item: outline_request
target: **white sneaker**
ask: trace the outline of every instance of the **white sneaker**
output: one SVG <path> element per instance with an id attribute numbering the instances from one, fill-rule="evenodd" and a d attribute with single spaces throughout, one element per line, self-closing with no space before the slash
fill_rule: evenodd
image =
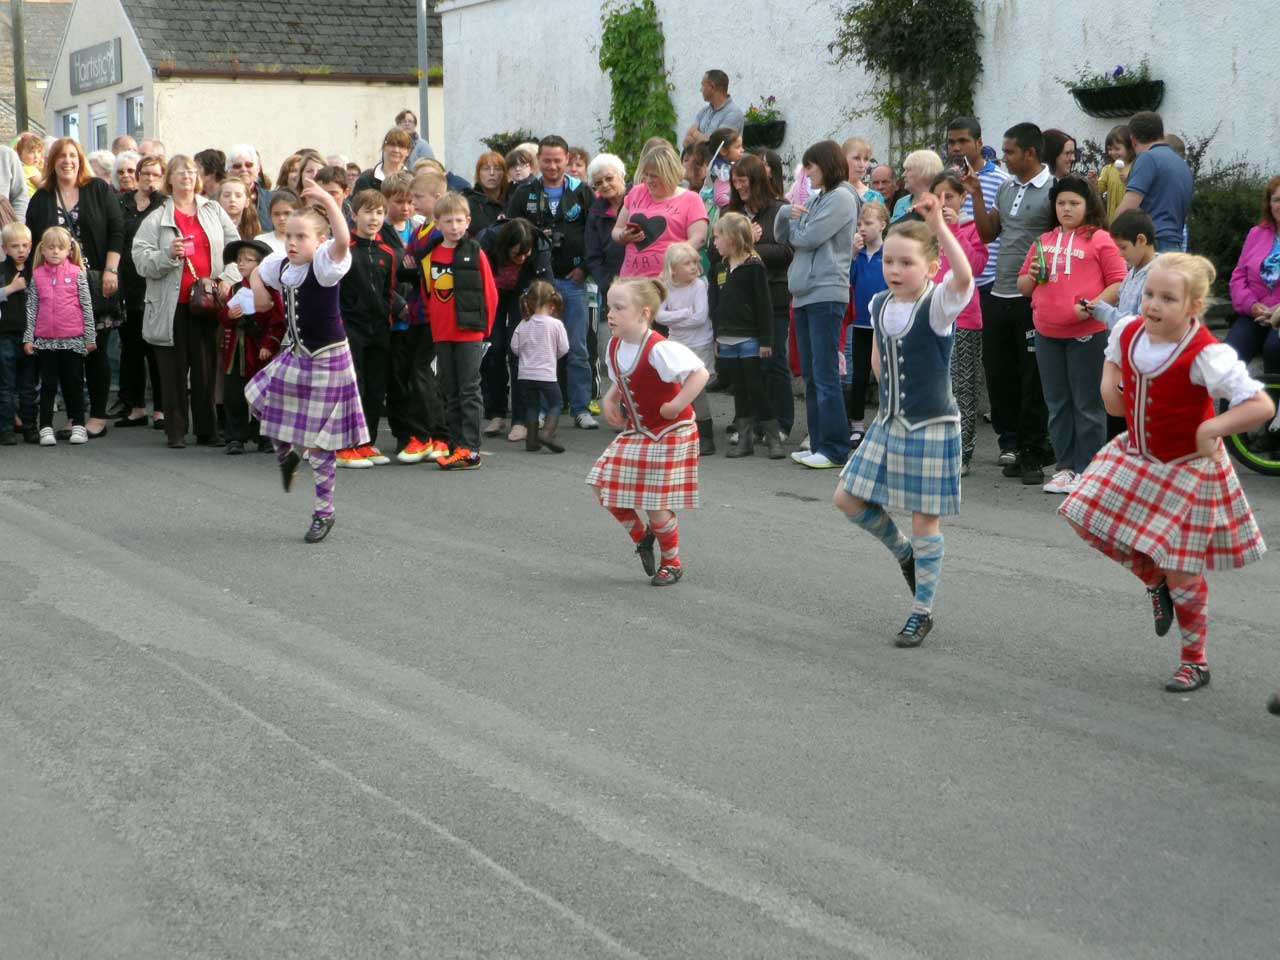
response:
<path id="1" fill-rule="evenodd" d="M 598 423 L 592 415 L 588 411 L 583 411 L 574 417 L 575 426 L 580 429 L 587 430 L 593 430 L 598 429 Z"/>
<path id="2" fill-rule="evenodd" d="M 789 456 L 795 462 L 803 465 L 810 454 L 807 450 L 802 448 L 792 452 Z"/>
<path id="3" fill-rule="evenodd" d="M 53 446 L 57 444 L 57 441 L 54 430 L 50 427 L 45 427 L 40 429 L 39 434 L 39 445 L 44 446 Z"/>
<path id="4" fill-rule="evenodd" d="M 1067 484 L 1063 492 L 1069 495 L 1075 492 L 1083 480 L 1082 474 L 1073 474 L 1072 478 L 1069 484 Z"/>
<path id="5" fill-rule="evenodd" d="M 1051 479 L 1043 485 L 1042 490 L 1047 493 L 1054 494 L 1066 494 L 1072 491 L 1077 480 L 1077 475 L 1069 469 L 1061 469 L 1054 473 Z"/>
<path id="6" fill-rule="evenodd" d="M 810 453 L 803 459 L 798 461 L 807 467 L 814 469 L 824 469 L 835 468 L 841 465 L 832 461 L 822 453 Z"/>
<path id="7" fill-rule="evenodd" d="M 83 444 L 87 443 L 89 439 L 86 428 L 81 425 L 76 425 L 71 428 L 71 435 L 68 441 L 72 444 Z"/>
<path id="8" fill-rule="evenodd" d="M 506 423 L 503 417 L 496 417 L 490 419 L 485 423 L 482 431 L 484 436 L 493 437 L 497 436 L 506 430 Z"/>
<path id="9" fill-rule="evenodd" d="M 519 442 L 525 440 L 527 436 L 527 427 L 522 423 L 518 423 L 513 426 L 507 436 L 508 442 Z"/>
<path id="10" fill-rule="evenodd" d="M 1016 462 L 1017 457 L 1015 452 L 1011 450 L 1005 450 L 1000 453 L 996 461 L 997 465 L 1002 466 L 1011 465 Z"/>

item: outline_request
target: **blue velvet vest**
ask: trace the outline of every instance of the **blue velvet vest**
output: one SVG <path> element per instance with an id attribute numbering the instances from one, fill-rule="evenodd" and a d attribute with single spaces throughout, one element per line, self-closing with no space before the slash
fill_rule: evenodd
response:
<path id="1" fill-rule="evenodd" d="M 925 292 L 913 307 L 911 322 L 901 335 L 894 337 L 884 334 L 882 319 L 892 291 L 881 292 L 872 299 L 870 309 L 880 360 L 878 421 L 883 423 L 894 417 L 911 432 L 938 422 L 959 422 L 959 411 L 953 394 L 950 369 L 955 330 L 946 336 L 936 335 L 929 323 L 929 312 L 936 285 L 930 283 Z"/>
<path id="2" fill-rule="evenodd" d="M 289 340 L 311 356 L 347 340 L 340 310 L 340 286 L 336 284 L 330 287 L 323 286 L 316 277 L 314 267 L 308 263 L 306 278 L 296 287 L 283 286 L 282 296 Z"/>

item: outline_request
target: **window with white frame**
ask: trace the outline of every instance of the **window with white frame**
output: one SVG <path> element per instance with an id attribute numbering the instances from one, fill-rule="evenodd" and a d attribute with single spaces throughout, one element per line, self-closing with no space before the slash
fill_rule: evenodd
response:
<path id="1" fill-rule="evenodd" d="M 122 121 L 120 125 L 122 131 L 138 141 L 144 138 L 143 104 L 143 96 L 141 90 L 135 90 L 121 95 L 121 105 Z"/>
<path id="2" fill-rule="evenodd" d="M 55 128 L 60 136 L 79 140 L 79 114 L 77 108 L 57 112 Z"/>
<path id="3" fill-rule="evenodd" d="M 89 131 L 90 135 L 89 150 L 95 150 L 110 149 L 110 143 L 108 131 L 107 106 L 106 101 L 90 104 L 89 111 Z"/>

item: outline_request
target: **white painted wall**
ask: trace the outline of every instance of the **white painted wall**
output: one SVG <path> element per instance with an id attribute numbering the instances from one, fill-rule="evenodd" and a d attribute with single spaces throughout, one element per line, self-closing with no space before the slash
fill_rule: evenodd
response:
<path id="1" fill-rule="evenodd" d="M 1102 70 L 1120 63 L 1133 66 L 1146 54 L 1154 76 L 1167 82 L 1162 112 L 1171 131 L 1195 136 L 1206 134 L 1223 121 L 1211 155 L 1225 157 L 1239 153 L 1264 166 L 1280 165 L 1280 61 L 1260 39 L 1274 23 L 1276 8 L 1271 0 L 1126 0 L 1086 0 L 1070 6 L 1039 0 L 987 0 L 980 5 L 985 71 L 975 99 L 988 141 L 998 144 L 1002 130 L 1023 119 L 1101 141 L 1112 122 L 1086 117 L 1055 77 L 1073 75 L 1077 65 Z M 519 126 L 560 133 L 572 142 L 596 150 L 609 107 L 609 81 L 597 67 L 601 0 L 442 0 L 444 63 L 449 82 L 445 131 L 455 170 L 466 171 L 483 148 L 478 137 Z M 845 120 L 843 113 L 860 105 L 871 83 L 859 68 L 833 68 L 825 46 L 835 34 L 832 0 L 758 0 L 726 7 L 721 0 L 656 0 L 666 39 L 666 59 L 682 133 L 700 106 L 699 81 L 704 70 L 717 66 L 730 74 L 732 96 L 743 107 L 768 94 L 777 96 L 789 127 L 784 156 L 826 136 L 867 135 L 882 153 L 887 131 L 867 120 Z"/>
<path id="2" fill-rule="evenodd" d="M 251 80 L 188 80 L 168 79 L 155 82 L 157 130 L 171 153 L 192 152 L 209 147 L 225 150 L 235 142 L 251 142 L 260 150 L 266 171 L 273 177 L 284 159 L 301 146 L 313 146 L 323 154 L 340 153 L 366 167 L 378 159 L 382 139 L 401 109 L 418 109 L 417 87 L 401 85 Z M 444 153 L 444 96 L 441 87 L 430 87 L 430 139 L 438 157 Z"/>

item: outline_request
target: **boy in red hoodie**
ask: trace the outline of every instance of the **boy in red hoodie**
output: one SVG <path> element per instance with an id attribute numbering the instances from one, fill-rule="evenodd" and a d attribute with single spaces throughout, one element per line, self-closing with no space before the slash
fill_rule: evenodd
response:
<path id="1" fill-rule="evenodd" d="M 427 242 L 419 259 L 427 317 L 435 346 L 438 370 L 446 397 L 446 417 L 453 445 L 449 455 L 437 461 L 442 469 L 472 469 L 480 466 L 481 421 L 483 414 L 480 366 L 496 311 L 497 291 L 489 261 L 475 240 L 466 234 L 470 223 L 469 204 L 460 194 L 449 192 L 437 201 L 434 211 L 436 232 Z"/>

